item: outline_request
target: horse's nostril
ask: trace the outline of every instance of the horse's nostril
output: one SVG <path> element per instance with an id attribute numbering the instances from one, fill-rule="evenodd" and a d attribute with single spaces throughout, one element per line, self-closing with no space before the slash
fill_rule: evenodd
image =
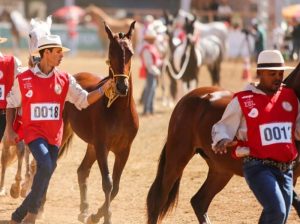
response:
<path id="1" fill-rule="evenodd" d="M 126 85 L 123 81 L 122 83 L 118 83 L 116 84 L 116 88 L 119 94 L 122 95 L 127 95 L 128 89 L 128 85 Z"/>

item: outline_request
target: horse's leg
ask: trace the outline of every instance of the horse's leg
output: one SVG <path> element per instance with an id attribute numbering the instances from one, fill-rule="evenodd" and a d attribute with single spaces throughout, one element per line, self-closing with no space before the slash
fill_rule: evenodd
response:
<path id="1" fill-rule="evenodd" d="M 298 197 L 296 192 L 295 191 L 294 189 L 293 194 L 293 199 L 292 204 L 298 215 L 300 218 L 300 197 Z M 294 170 L 294 186 L 296 185 L 298 176 L 300 175 L 300 167 L 299 162 L 300 158 L 298 156 L 297 161 L 298 159 L 298 163 Z"/>
<path id="2" fill-rule="evenodd" d="M 92 145 L 88 144 L 85 156 L 77 170 L 78 181 L 80 193 L 80 213 L 78 216 L 78 220 L 81 222 L 85 223 L 88 215 L 88 208 L 89 206 L 87 196 L 88 183 L 87 183 L 90 172 L 92 166 L 96 160 L 96 157 L 94 148 Z"/>
<path id="3" fill-rule="evenodd" d="M 5 188 L 4 186 L 6 169 L 8 166 L 14 159 L 16 155 L 15 150 L 15 146 L 11 146 L 8 144 L 7 143 L 4 136 L 2 140 L 3 140 L 2 148 L 1 163 L 1 171 L 0 188 L 0 196 L 5 196 L 6 194 Z"/>
<path id="4" fill-rule="evenodd" d="M 110 224 L 111 222 L 111 217 L 110 206 L 112 187 L 113 189 L 112 177 L 110 176 L 107 157 L 108 157 L 108 151 L 101 145 L 97 146 L 95 146 L 96 157 L 97 159 L 98 165 L 100 169 L 102 177 L 102 188 L 104 192 L 105 196 L 105 201 L 102 207 L 103 207 L 103 215 L 101 209 L 98 209 L 98 210 L 97 214 L 94 214 L 89 217 L 87 223 L 91 224 L 96 223 L 98 223 L 101 217 L 104 216 L 104 224 Z"/>
<path id="5" fill-rule="evenodd" d="M 25 170 L 25 180 L 22 185 L 21 188 L 21 197 L 25 198 L 27 195 L 31 186 L 32 180 L 34 178 L 32 178 L 34 174 L 31 173 L 30 164 L 30 158 L 29 160 L 30 155 L 30 151 L 27 145 L 25 145 L 25 165 L 26 163 Z"/>
<path id="6" fill-rule="evenodd" d="M 115 153 L 115 160 L 113 170 L 113 186 L 110 198 L 110 202 L 111 201 L 115 198 L 119 191 L 119 187 L 121 176 L 127 161 L 129 155 L 130 149 L 129 147 L 119 152 L 121 153 Z M 100 219 L 103 215 L 104 217 L 104 223 L 110 223 L 110 220 L 106 220 L 105 216 L 105 214 L 107 210 L 105 202 L 98 210 L 97 214 L 95 215 Z"/>
<path id="7" fill-rule="evenodd" d="M 21 178 L 22 172 L 22 167 L 24 155 L 25 148 L 25 144 L 23 141 L 19 141 L 16 145 L 16 150 L 18 161 L 17 172 L 15 178 L 15 183 L 14 183 L 11 185 L 10 194 L 13 198 L 18 198 L 20 194 L 20 188 L 22 177 Z"/>
<path id="8" fill-rule="evenodd" d="M 233 174 L 214 172 L 210 167 L 208 174 L 208 175 L 205 181 L 197 193 L 193 196 L 191 200 L 191 204 L 200 224 L 209 224 L 210 222 L 207 213 L 208 208 L 211 202 L 217 193 L 218 193 L 224 188 L 231 178 L 232 178 Z"/>

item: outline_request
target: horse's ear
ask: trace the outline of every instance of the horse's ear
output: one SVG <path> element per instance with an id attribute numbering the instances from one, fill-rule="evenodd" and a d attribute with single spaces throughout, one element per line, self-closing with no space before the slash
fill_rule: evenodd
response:
<path id="1" fill-rule="evenodd" d="M 49 27 L 50 28 L 51 28 L 52 22 L 52 15 L 49 15 L 46 20 L 46 22 Z"/>
<path id="2" fill-rule="evenodd" d="M 129 39 L 131 39 L 133 30 L 134 30 L 135 25 L 136 21 L 133 21 L 130 26 L 129 30 L 125 36 Z"/>
<path id="3" fill-rule="evenodd" d="M 113 33 L 109 27 L 104 20 L 104 23 L 105 29 L 109 39 L 112 40 L 113 38 Z"/>

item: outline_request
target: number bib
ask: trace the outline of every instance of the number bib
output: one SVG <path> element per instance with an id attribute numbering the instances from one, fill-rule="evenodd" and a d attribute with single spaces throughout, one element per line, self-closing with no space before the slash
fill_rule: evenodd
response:
<path id="1" fill-rule="evenodd" d="M 4 85 L 0 85 L 0 100 L 4 100 L 5 99 L 4 95 L 5 97 L 5 86 Z"/>
<path id="2" fill-rule="evenodd" d="M 33 103 L 35 104 L 31 104 L 31 120 L 53 120 L 59 120 L 60 118 L 60 104 L 56 103 Z"/>
<path id="3" fill-rule="evenodd" d="M 291 143 L 292 141 L 291 133 L 292 127 L 292 123 L 290 122 L 276 122 L 278 123 L 274 123 L 264 124 L 259 126 L 260 134 L 263 147 L 264 146 L 279 143 Z"/>

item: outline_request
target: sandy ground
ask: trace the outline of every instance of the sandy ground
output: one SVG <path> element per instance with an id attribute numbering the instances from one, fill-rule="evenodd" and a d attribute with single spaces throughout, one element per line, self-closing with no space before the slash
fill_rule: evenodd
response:
<path id="1" fill-rule="evenodd" d="M 157 162 L 166 137 L 167 128 L 172 108 L 163 107 L 161 101 L 161 89 L 158 89 L 155 102 L 156 114 L 151 117 L 140 117 L 140 126 L 139 131 L 133 143 L 130 156 L 122 176 L 119 194 L 111 204 L 112 222 L 120 224 L 137 224 L 146 223 L 146 197 L 150 186 L 154 179 L 157 167 Z M 86 145 L 83 141 L 76 137 L 73 142 L 71 151 L 58 162 L 58 166 L 53 176 L 48 192 L 48 198 L 45 208 L 44 218 L 36 223 L 61 224 L 73 224 L 78 223 L 77 218 L 80 202 L 76 171 L 84 155 Z M 243 178 L 235 176 L 226 187 L 215 197 L 208 211 L 209 216 L 213 224 L 250 224 L 257 223 L 261 208 L 247 186 Z M 178 206 L 163 222 L 167 224 L 182 223 L 198 223 L 189 201 L 202 184 L 207 174 L 207 165 L 201 157 L 195 156 L 190 162 L 184 171 L 183 178 L 181 182 Z M 94 72 L 98 74 L 106 75 L 108 70 L 104 59 L 95 54 L 84 53 L 74 58 L 65 58 L 60 69 L 74 73 L 82 71 Z M 222 66 L 222 86 L 230 90 L 235 91 L 242 89 L 245 84 L 241 79 L 242 65 L 237 62 L 225 62 Z M 103 202 L 104 195 L 102 190 L 100 172 L 97 165 L 93 165 L 89 181 L 89 189 L 88 193 L 90 205 L 90 212 L 96 212 L 98 208 Z M 14 210 L 21 202 L 23 198 L 13 199 L 8 195 L 0 198 L 0 224 L 6 224 Z M 134 81 L 135 99 L 138 99 L 144 84 L 137 76 L 139 61 L 135 58 L 132 63 Z M 9 190 L 16 170 L 16 163 L 8 168 L 5 185 Z M 200 73 L 200 86 L 210 85 L 210 80 L 205 67 Z M 288 219 L 288 224 L 296 224 L 300 221 L 293 208 Z M 295 188 L 300 193 L 300 182 Z M 20 58 L 25 62 L 26 58 L 25 53 Z M 113 161 L 113 156 L 110 156 L 110 165 Z M 138 106 L 139 114 L 143 109 Z"/>

